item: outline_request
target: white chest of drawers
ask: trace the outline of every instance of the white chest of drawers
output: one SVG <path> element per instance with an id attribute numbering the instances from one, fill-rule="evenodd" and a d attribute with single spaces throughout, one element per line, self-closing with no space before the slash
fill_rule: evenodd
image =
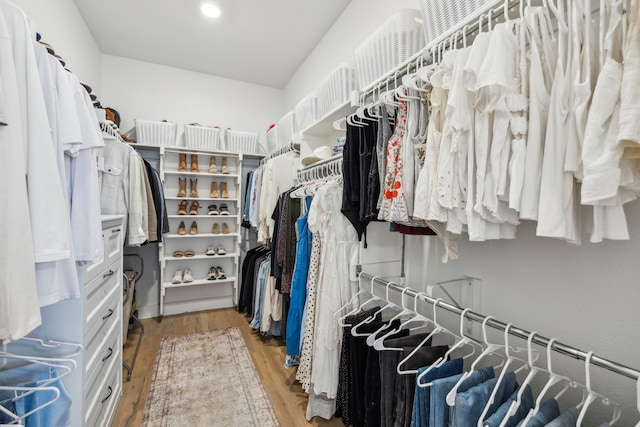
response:
<path id="1" fill-rule="evenodd" d="M 71 426 L 101 427 L 110 425 L 116 410 L 122 389 L 122 311 L 123 279 L 122 274 L 123 216 L 104 216 L 102 222 L 104 249 L 104 258 L 102 262 L 90 264 L 79 268 L 79 276 L 82 287 L 82 298 L 77 300 L 67 300 L 42 309 L 43 325 L 36 333 L 46 338 L 82 343 L 84 352 L 77 358 L 78 365 L 74 373 L 65 379 L 65 386 L 72 399 L 71 414 Z"/>

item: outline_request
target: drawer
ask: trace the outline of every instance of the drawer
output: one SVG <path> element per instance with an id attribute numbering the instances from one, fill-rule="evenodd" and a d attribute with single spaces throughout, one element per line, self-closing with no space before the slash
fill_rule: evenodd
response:
<path id="1" fill-rule="evenodd" d="M 84 337 L 84 365 L 87 366 L 89 362 L 96 354 L 108 339 L 114 327 L 121 328 L 121 308 L 119 295 L 115 294 L 110 297 L 102 310 L 99 311 L 100 314 L 94 318 L 94 321 Z"/>
<path id="2" fill-rule="evenodd" d="M 118 400 L 121 389 L 121 363 L 119 363 L 121 356 L 119 347 L 110 360 L 110 362 L 101 369 L 94 383 L 84 388 L 84 425 L 93 427 L 103 424 L 101 417 L 106 407 L 114 401 Z"/>
<path id="3" fill-rule="evenodd" d="M 101 427 L 110 427 L 120 398 L 122 393 L 122 374 L 121 370 L 115 369 L 113 374 L 110 374 L 111 381 L 110 386 L 113 393 L 102 403 L 101 411 L 98 420 Z"/>
<path id="4" fill-rule="evenodd" d="M 107 325 L 94 336 L 90 338 L 85 338 L 85 344 L 84 369 L 83 381 L 86 386 L 92 384 L 103 367 L 109 364 L 112 357 L 115 357 L 116 353 L 121 347 L 120 335 L 121 331 L 119 319 L 114 319 L 109 326 Z"/>
<path id="5" fill-rule="evenodd" d="M 114 293 L 119 294 L 121 299 L 121 281 L 122 279 L 119 268 L 111 268 L 95 278 L 84 287 L 84 328 L 84 336 L 88 335 L 91 330 L 95 327 L 96 322 L 102 322 L 116 314 L 108 311 L 114 307 L 105 307 L 111 303 L 106 302 L 111 299 Z"/>
<path id="6" fill-rule="evenodd" d="M 122 239 L 122 224 L 115 224 L 117 225 L 112 225 L 103 229 L 105 265 L 110 265 L 119 260 L 121 256 L 123 244 Z"/>

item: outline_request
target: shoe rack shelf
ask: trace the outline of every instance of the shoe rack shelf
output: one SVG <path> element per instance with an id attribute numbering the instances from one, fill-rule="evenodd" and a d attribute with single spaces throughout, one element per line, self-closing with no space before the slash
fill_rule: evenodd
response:
<path id="1" fill-rule="evenodd" d="M 240 242 L 242 154 L 171 147 L 160 147 L 160 175 L 163 181 L 170 232 L 163 235 L 163 241 L 160 245 L 159 256 L 161 271 L 160 284 L 160 316 L 164 315 L 168 292 L 176 292 L 177 288 L 217 287 L 216 294 L 224 295 L 224 306 L 232 307 L 238 284 L 237 278 Z M 207 280 L 209 269 L 221 267 L 227 279 Z M 182 271 L 184 281 L 184 271 L 188 269 L 194 281 L 172 283 L 177 271 Z M 214 204 L 219 212 L 222 204 L 226 204 L 229 215 L 208 215 L 209 206 Z M 197 255 L 189 257 L 175 257 L 171 254 L 178 250 L 183 251 L 194 251 Z M 220 245 L 226 251 L 226 255 L 206 255 L 207 250 L 212 246 L 216 252 Z M 186 214 L 178 215 L 179 204 L 187 202 Z M 211 233 L 215 223 L 220 231 L 228 227 L 229 233 Z M 213 173 L 208 172 L 212 163 L 214 157 L 217 172 Z M 211 308 L 220 308 L 220 301 L 213 300 Z M 177 234 L 182 222 L 187 234 Z M 196 160 L 199 171 L 193 171 L 192 160 Z M 227 173 L 222 173 L 223 157 L 225 160 Z M 196 234 L 189 234 L 195 222 Z M 194 302 L 200 301 L 201 297 L 195 297 Z M 196 289 L 188 292 L 194 292 L 201 292 Z M 199 305 L 197 310 L 201 310 L 203 306 Z M 192 208 L 195 214 L 190 216 Z"/>
<path id="2" fill-rule="evenodd" d="M 178 284 L 174 284 L 170 282 L 164 284 L 163 286 L 166 288 L 177 288 L 191 286 L 210 285 L 214 284 L 229 283 L 233 283 L 237 281 L 237 277 L 229 277 L 226 279 L 207 280 L 205 279 L 195 280 L 192 282 Z"/>

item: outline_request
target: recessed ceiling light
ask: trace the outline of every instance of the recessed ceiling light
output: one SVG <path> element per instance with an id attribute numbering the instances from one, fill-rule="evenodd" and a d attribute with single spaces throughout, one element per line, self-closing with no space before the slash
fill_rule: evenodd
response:
<path id="1" fill-rule="evenodd" d="M 210 18 L 217 18 L 221 15 L 221 11 L 219 7 L 211 3 L 203 3 L 201 6 L 201 12 L 206 16 Z"/>

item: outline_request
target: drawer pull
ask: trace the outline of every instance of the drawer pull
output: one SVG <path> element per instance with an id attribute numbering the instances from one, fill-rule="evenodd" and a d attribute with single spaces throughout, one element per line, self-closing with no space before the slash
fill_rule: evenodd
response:
<path id="1" fill-rule="evenodd" d="M 121 232 L 121 229 L 119 228 L 112 230 L 112 234 L 115 234 Z"/>
<path id="2" fill-rule="evenodd" d="M 109 354 L 102 359 L 102 362 L 104 362 L 110 358 L 113 354 L 113 350 L 110 346 L 108 349 L 109 350 Z"/>
<path id="3" fill-rule="evenodd" d="M 102 405 L 104 403 L 112 396 L 113 390 L 111 386 L 108 386 L 109 392 L 109 394 L 104 398 L 101 401 Z"/>
<path id="4" fill-rule="evenodd" d="M 103 275 L 103 279 L 105 279 L 112 276 L 114 273 L 114 271 L 113 270 L 109 270 L 108 272 Z"/>
<path id="5" fill-rule="evenodd" d="M 109 309 L 109 310 L 108 314 L 102 317 L 102 319 L 103 321 L 107 319 L 113 315 L 114 314 L 114 310 L 113 309 Z"/>

